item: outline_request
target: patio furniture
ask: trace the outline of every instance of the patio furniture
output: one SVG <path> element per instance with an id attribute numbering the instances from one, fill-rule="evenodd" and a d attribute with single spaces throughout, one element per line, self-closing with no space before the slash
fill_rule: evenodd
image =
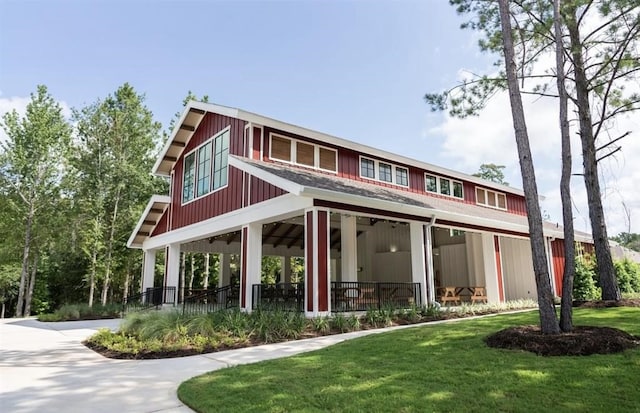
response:
<path id="1" fill-rule="evenodd" d="M 470 297 L 472 304 L 478 302 L 482 302 L 487 303 L 486 287 L 468 287 L 471 292 L 471 297 Z"/>
<path id="2" fill-rule="evenodd" d="M 460 295 L 462 288 L 449 286 L 447 287 L 442 287 L 438 288 L 438 294 L 439 300 L 441 304 L 445 305 L 449 303 L 460 304 L 461 300 Z"/>

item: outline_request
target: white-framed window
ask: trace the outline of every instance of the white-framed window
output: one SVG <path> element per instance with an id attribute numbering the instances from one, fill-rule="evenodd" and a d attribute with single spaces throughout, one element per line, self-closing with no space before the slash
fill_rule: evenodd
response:
<path id="1" fill-rule="evenodd" d="M 507 210 L 506 194 L 498 192 L 479 187 L 476 187 L 476 203 L 480 205 L 503 210 Z"/>
<path id="2" fill-rule="evenodd" d="M 275 134 L 270 133 L 270 159 L 330 172 L 337 173 L 337 150 Z"/>
<path id="3" fill-rule="evenodd" d="M 407 168 L 403 167 L 361 156 L 360 159 L 360 177 L 407 187 L 409 186 L 409 174 Z"/>
<path id="4" fill-rule="evenodd" d="M 427 173 L 425 176 L 425 191 L 438 194 L 461 199 L 464 199 L 464 194 L 462 182 Z"/>
<path id="5" fill-rule="evenodd" d="M 183 162 L 183 185 L 182 204 L 186 203 L 222 188 L 227 185 L 228 179 L 228 159 L 230 140 L 230 127 L 228 127 L 200 145 L 189 153 L 185 155 Z"/>

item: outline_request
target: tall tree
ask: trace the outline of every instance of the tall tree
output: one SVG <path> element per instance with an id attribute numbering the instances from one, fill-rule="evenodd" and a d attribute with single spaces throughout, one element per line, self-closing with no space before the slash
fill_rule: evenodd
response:
<path id="1" fill-rule="evenodd" d="M 626 85 L 637 80 L 640 73 L 640 4 L 635 0 L 564 0 L 563 5 L 563 26 L 570 35 L 563 37 L 563 47 L 570 64 L 565 66 L 569 101 L 577 108 L 583 159 L 585 185 L 588 195 L 589 213 L 598 263 L 598 269 L 604 299 L 615 299 L 619 297 L 609 250 L 597 170 L 598 162 L 620 150 L 619 141 L 630 132 L 603 141 L 615 119 L 640 108 L 640 93 Z M 523 93 L 547 97 L 558 97 L 551 81 L 555 81 L 555 75 L 540 59 L 554 51 L 553 3 L 535 0 L 518 0 L 511 3 L 511 12 L 515 25 L 513 34 L 519 45 L 517 73 Z M 443 93 L 432 93 L 424 96 L 434 109 L 449 109 L 452 114 L 462 117 L 477 114 L 497 91 L 507 88 L 504 71 L 493 75 L 487 75 L 465 80 L 459 85 Z M 500 52 L 502 35 L 496 2 L 477 0 L 450 0 L 459 13 L 472 16 L 462 27 L 481 31 L 485 35 L 479 40 L 482 51 Z M 581 33 L 586 26 L 589 30 Z"/>
<path id="2" fill-rule="evenodd" d="M 518 82 L 511 22 L 511 14 L 509 10 L 509 0 L 499 0 L 499 10 L 502 29 L 503 49 L 511 109 L 525 195 L 535 278 L 537 289 L 541 331 L 547 334 L 560 332 L 556 317 L 547 263 L 541 213 L 538 201 L 538 193 L 522 101 Z"/>
<path id="3" fill-rule="evenodd" d="M 21 272 L 16 310 L 16 316 L 27 316 L 24 309 L 30 307 L 30 281 L 35 284 L 35 271 L 30 278 L 31 249 L 38 237 L 45 234 L 51 214 L 60 198 L 60 185 L 70 147 L 71 129 L 63 115 L 61 107 L 49 93 L 45 86 L 39 85 L 35 93 L 31 94 L 31 100 L 27 107 L 25 116 L 21 118 L 15 110 L 4 115 L 1 123 L 9 139 L 0 145 L 2 152 L 0 170 L 0 187 L 6 188 L 8 201 L 7 206 L 11 212 L 21 222 L 22 230 L 17 232 L 21 234 L 23 241 Z"/>
<path id="4" fill-rule="evenodd" d="M 77 155 L 75 162 L 80 184 L 79 194 L 87 224 L 83 239 L 84 249 L 91 260 L 91 279 L 100 278 L 102 285 L 100 299 L 103 304 L 107 302 L 115 270 L 128 271 L 120 264 L 128 261 L 124 255 L 133 253 L 124 247 L 128 236 L 150 195 L 159 190 L 163 190 L 163 183 L 149 175 L 159 137 L 160 125 L 154 121 L 151 111 L 144 106 L 144 96 L 136 92 L 133 87 L 125 82 L 115 93 L 84 108 L 74 112 L 79 140 L 76 150 Z M 118 278 L 125 281 L 127 276 L 123 275 Z"/>
<path id="5" fill-rule="evenodd" d="M 560 329 L 564 332 L 569 332 L 573 330 L 572 311 L 572 301 L 573 283 L 575 272 L 575 255 L 573 217 L 570 183 L 571 179 L 572 160 L 568 108 L 568 96 L 565 84 L 565 56 L 562 25 L 561 0 L 554 0 L 554 28 L 556 67 L 556 77 L 559 100 L 559 120 L 561 136 L 561 158 L 562 168 L 560 186 L 563 220 L 565 265 L 563 274 L 560 322 Z"/>
<path id="6" fill-rule="evenodd" d="M 510 185 L 505 180 L 504 172 L 505 166 L 491 163 L 482 163 L 480 167 L 479 171 L 472 175 L 492 182 L 493 182 L 505 185 Z"/>

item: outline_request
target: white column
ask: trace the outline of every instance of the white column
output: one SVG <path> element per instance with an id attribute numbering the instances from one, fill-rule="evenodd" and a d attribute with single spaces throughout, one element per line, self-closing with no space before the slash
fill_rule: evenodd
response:
<path id="1" fill-rule="evenodd" d="M 180 273 L 180 244 L 170 244 L 167 248 L 166 257 L 165 280 L 165 287 L 176 287 L 175 293 L 172 297 L 168 295 L 165 297 L 165 301 L 171 301 L 175 304 L 177 304 L 178 292 Z"/>
<path id="2" fill-rule="evenodd" d="M 153 288 L 154 286 L 155 265 L 156 261 L 156 250 L 145 250 L 143 253 L 143 258 L 142 281 L 141 292 L 144 293 L 147 291 L 147 288 Z M 150 298 L 146 297 L 145 300 Z"/>
<path id="3" fill-rule="evenodd" d="M 342 281 L 347 282 L 351 281 L 354 282 L 358 281 L 357 265 L 357 221 L 355 216 L 341 214 L 341 277 Z"/>
<path id="4" fill-rule="evenodd" d="M 420 300 L 422 304 L 427 303 L 426 296 L 426 274 L 427 276 L 426 264 L 423 222 L 412 222 L 410 224 L 411 257 L 412 271 L 412 283 L 420 283 Z"/>
<path id="5" fill-rule="evenodd" d="M 435 277 L 433 256 L 432 225 L 425 225 L 425 248 L 427 263 L 427 284 L 428 290 L 427 295 L 428 303 L 432 303 L 436 300 L 435 297 Z"/>
<path id="6" fill-rule="evenodd" d="M 482 245 L 485 281 L 487 296 L 487 301 L 490 302 L 496 303 L 500 302 L 500 297 L 498 277 L 499 276 L 496 261 L 496 256 L 494 239 L 494 235 L 490 233 L 482 233 Z"/>
<path id="7" fill-rule="evenodd" d="M 230 254 L 225 253 L 221 253 L 219 256 L 219 266 L 218 287 L 222 287 L 230 284 L 231 274 L 230 275 L 231 270 L 230 265 Z"/>
<path id="8" fill-rule="evenodd" d="M 551 238 L 545 236 L 545 249 L 547 260 L 548 271 L 552 290 L 555 297 L 559 294 L 557 292 L 560 290 L 556 284 L 554 267 L 553 264 L 553 258 L 551 246 Z"/>
<path id="9" fill-rule="evenodd" d="M 244 293 L 244 303 L 243 310 L 251 313 L 253 305 L 253 284 L 260 284 L 262 267 L 262 224 L 258 223 L 253 223 L 243 227 L 242 251 L 245 255 L 241 260 L 245 267 L 242 271 L 241 280 L 241 294 Z"/>

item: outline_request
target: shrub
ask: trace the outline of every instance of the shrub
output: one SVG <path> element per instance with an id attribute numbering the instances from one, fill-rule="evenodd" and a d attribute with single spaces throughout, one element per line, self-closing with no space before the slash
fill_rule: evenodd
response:
<path id="1" fill-rule="evenodd" d="M 574 279 L 573 294 L 574 299 L 581 300 L 590 300 L 597 299 L 601 296 L 600 289 L 596 286 L 595 277 L 596 279 L 595 262 L 595 258 L 588 259 L 582 256 L 578 256 L 576 259 L 576 266 Z"/>
<path id="2" fill-rule="evenodd" d="M 318 317 L 311 320 L 311 325 L 314 331 L 318 332 L 322 334 L 325 334 L 329 332 L 331 328 L 331 323 L 329 317 Z"/>
<path id="3" fill-rule="evenodd" d="M 640 292 L 640 265 L 626 258 L 614 262 L 616 276 L 619 288 L 622 293 L 631 293 Z"/>
<path id="4" fill-rule="evenodd" d="M 332 323 L 333 328 L 343 333 L 348 331 L 348 325 L 346 317 L 343 314 L 339 313 L 334 316 L 331 320 L 331 325 Z"/>
<path id="5" fill-rule="evenodd" d="M 121 316 L 121 305 L 117 304 L 109 304 L 103 305 L 99 304 L 95 304 L 91 307 L 87 304 L 66 304 L 61 307 L 51 314 L 42 314 L 38 316 L 38 320 L 47 322 L 52 321 L 65 321 L 86 320 L 106 318 L 117 318 Z"/>

